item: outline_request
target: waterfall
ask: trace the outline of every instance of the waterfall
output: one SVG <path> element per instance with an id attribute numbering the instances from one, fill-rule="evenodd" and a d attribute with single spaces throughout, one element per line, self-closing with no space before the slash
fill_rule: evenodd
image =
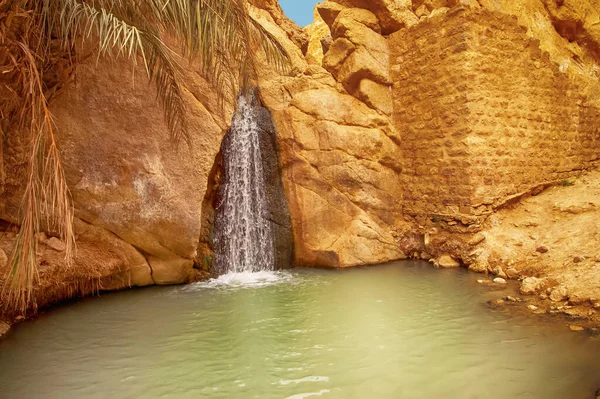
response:
<path id="1" fill-rule="evenodd" d="M 259 110 L 255 93 L 240 94 L 230 130 L 226 136 L 222 145 L 223 163 L 223 172 L 215 218 L 215 265 L 219 274 L 255 272 L 274 270 L 274 251 L 273 236 L 268 216 L 267 185 L 261 152 L 261 130 L 259 122 Z"/>

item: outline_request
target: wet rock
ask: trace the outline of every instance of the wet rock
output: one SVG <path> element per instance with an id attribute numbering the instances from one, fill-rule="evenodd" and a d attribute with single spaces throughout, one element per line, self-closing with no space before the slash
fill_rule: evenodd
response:
<path id="1" fill-rule="evenodd" d="M 11 326 L 3 322 L 0 322 L 0 338 L 8 332 Z"/>
<path id="2" fill-rule="evenodd" d="M 549 251 L 548 247 L 547 247 L 543 245 L 542 246 L 538 246 L 536 249 L 537 252 L 540 253 L 547 253 Z"/>
<path id="3" fill-rule="evenodd" d="M 533 295 L 538 291 L 544 288 L 545 280 L 534 277 L 528 277 L 523 280 L 520 289 L 520 293 L 526 295 Z"/>
<path id="4" fill-rule="evenodd" d="M 51 237 L 51 238 L 47 240 L 46 245 L 54 250 L 59 252 L 63 252 L 66 248 L 66 246 L 64 242 L 63 242 L 59 239 L 55 237 Z"/>
<path id="5" fill-rule="evenodd" d="M 507 296 L 505 299 L 506 301 L 511 302 L 519 302 L 520 300 L 521 299 L 517 298 L 511 296 Z"/>
<path id="6" fill-rule="evenodd" d="M 496 266 L 492 271 L 493 274 L 503 279 L 507 279 L 507 275 L 500 266 Z"/>
<path id="7" fill-rule="evenodd" d="M 475 272 L 482 273 L 487 271 L 489 267 L 489 252 L 482 248 L 478 248 L 469 254 L 466 260 L 469 270 Z"/>
<path id="8" fill-rule="evenodd" d="M 506 302 L 502 299 L 498 299 L 496 300 L 492 300 L 488 302 L 489 306 L 493 307 L 494 308 L 502 307 L 506 305 Z"/>
<path id="9" fill-rule="evenodd" d="M 549 297 L 553 302 L 557 302 L 566 300 L 568 297 L 568 292 L 567 288 L 563 286 L 559 286 L 551 291 Z"/>
<path id="10" fill-rule="evenodd" d="M 513 267 L 506 269 L 506 274 L 508 278 L 512 279 L 516 279 L 519 275 L 519 273 L 517 269 Z"/>
<path id="11" fill-rule="evenodd" d="M 507 284 L 507 282 L 504 278 L 498 277 L 494 279 L 493 282 L 497 284 Z"/>
<path id="12" fill-rule="evenodd" d="M 460 266 L 460 264 L 449 255 L 448 254 L 444 254 L 437 259 L 435 263 L 437 267 L 444 268 L 455 268 Z"/>
<path id="13" fill-rule="evenodd" d="M 570 325 L 569 327 L 571 331 L 578 332 L 580 332 L 585 330 L 586 329 L 580 326 L 574 325 Z"/>
<path id="14" fill-rule="evenodd" d="M 536 311 L 538 308 L 538 307 L 532 304 L 531 304 L 527 306 L 528 309 L 532 311 Z"/>

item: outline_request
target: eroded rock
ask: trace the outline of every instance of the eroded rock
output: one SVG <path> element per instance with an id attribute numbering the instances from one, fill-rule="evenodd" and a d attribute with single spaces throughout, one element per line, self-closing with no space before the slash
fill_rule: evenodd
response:
<path id="1" fill-rule="evenodd" d="M 520 289 L 520 293 L 524 295 L 534 295 L 539 291 L 545 288 L 545 279 L 542 279 L 534 277 L 528 277 L 523 280 Z"/>
<path id="2" fill-rule="evenodd" d="M 556 302 L 563 301 L 567 299 L 568 299 L 568 289 L 564 286 L 558 286 L 551 291 L 549 297 L 551 301 Z"/>
<path id="3" fill-rule="evenodd" d="M 441 268 L 453 268 L 460 267 L 460 263 L 458 262 L 449 255 L 445 254 L 441 256 L 435 261 L 436 265 Z"/>

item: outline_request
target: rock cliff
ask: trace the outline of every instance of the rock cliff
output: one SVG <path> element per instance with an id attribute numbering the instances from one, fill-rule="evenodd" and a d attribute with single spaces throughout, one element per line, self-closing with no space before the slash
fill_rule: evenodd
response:
<path id="1" fill-rule="evenodd" d="M 344 267 L 378 263 L 415 256 L 426 259 L 452 255 L 452 264 L 477 264 L 468 251 L 470 240 L 487 227 L 490 219 L 502 209 L 550 186 L 573 179 L 596 167 L 600 156 L 600 66 L 600 3 L 596 0 L 477 0 L 328 0 L 316 6 L 314 24 L 302 29 L 285 17 L 276 0 L 250 0 L 251 15 L 284 46 L 291 59 L 291 67 L 283 74 L 264 61 L 258 81 L 261 99 L 274 123 L 281 174 L 290 212 L 296 266 Z M 60 133 L 60 144 L 76 211 L 80 250 L 75 267 L 83 268 L 93 254 L 106 261 L 79 275 L 63 268 L 44 245 L 48 275 L 62 273 L 83 287 L 72 295 L 136 285 L 184 283 L 198 278 L 202 257 L 210 258 L 211 205 L 220 146 L 231 116 L 231 105 L 222 109 L 206 82 L 191 67 L 186 69 L 186 96 L 189 115 L 195 131 L 189 149 L 172 147 L 152 88 L 146 86 L 142 72 L 134 76 L 121 64 L 97 63 L 92 56 L 79 67 L 78 73 L 87 77 L 73 83 L 53 106 Z M 15 224 L 19 200 L 19 169 L 23 162 L 21 144 L 4 141 L 3 162 L 6 176 L 2 183 L 0 218 Z M 7 233 L 0 244 L 8 252 L 11 236 Z M 38 286 L 41 299 L 51 285 Z M 57 292 L 49 302 L 62 299 Z"/>

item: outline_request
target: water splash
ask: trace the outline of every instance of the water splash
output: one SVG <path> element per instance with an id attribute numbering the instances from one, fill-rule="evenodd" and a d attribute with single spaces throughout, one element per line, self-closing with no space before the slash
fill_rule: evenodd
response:
<path id="1" fill-rule="evenodd" d="M 293 274 L 283 271 L 260 271 L 258 272 L 253 272 L 231 273 L 225 274 L 213 279 L 186 287 L 192 290 L 211 288 L 238 289 L 267 287 L 278 284 L 292 282 L 294 278 Z"/>
<path id="2" fill-rule="evenodd" d="M 268 218 L 267 188 L 261 153 L 261 131 L 259 121 L 259 110 L 256 97 L 254 93 L 240 95 L 230 131 L 224 140 L 223 147 L 224 168 L 222 184 L 219 190 L 220 201 L 216 209 L 215 226 L 215 265 L 219 274 L 234 273 L 248 273 L 275 270 L 273 236 Z"/>

